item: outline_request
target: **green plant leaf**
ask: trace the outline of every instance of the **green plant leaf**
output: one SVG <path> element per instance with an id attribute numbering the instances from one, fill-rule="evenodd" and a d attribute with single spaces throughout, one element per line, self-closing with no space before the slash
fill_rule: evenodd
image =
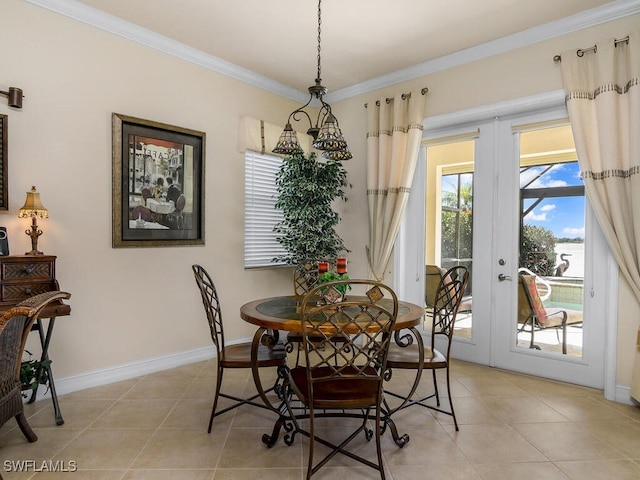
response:
<path id="1" fill-rule="evenodd" d="M 332 160 L 318 163 L 316 154 L 312 152 L 306 157 L 302 154 L 286 157 L 276 177 L 279 196 L 276 202 L 276 208 L 282 209 L 284 219 L 274 227 L 273 231 L 279 235 L 278 241 L 288 254 L 273 259 L 290 264 L 314 264 L 318 261 L 335 259 L 343 253 L 349 251 L 335 231 L 335 227 L 340 221 L 340 217 L 332 208 L 332 203 L 338 199 L 347 200 L 345 188 L 350 186 L 347 182 L 347 173 L 340 162 Z"/>

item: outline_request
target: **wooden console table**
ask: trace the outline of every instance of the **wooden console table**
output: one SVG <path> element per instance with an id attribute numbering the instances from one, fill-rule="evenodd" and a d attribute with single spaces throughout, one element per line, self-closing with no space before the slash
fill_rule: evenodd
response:
<path id="1" fill-rule="evenodd" d="M 0 256 L 0 313 L 4 312 L 31 296 L 50 291 L 60 290 L 55 274 L 55 268 L 56 256 L 44 255 L 25 255 L 23 256 Z M 58 303 L 47 306 L 33 325 L 32 331 L 38 331 L 40 342 L 42 347 L 41 362 L 49 360 L 48 352 L 56 317 L 70 315 L 71 307 L 61 301 Z M 46 367 L 55 414 L 56 424 L 61 425 L 64 421 L 61 415 L 53 376 L 50 364 Z M 37 389 L 31 395 L 29 403 L 35 402 Z M 46 326 L 44 322 L 45 318 L 49 320 Z"/>

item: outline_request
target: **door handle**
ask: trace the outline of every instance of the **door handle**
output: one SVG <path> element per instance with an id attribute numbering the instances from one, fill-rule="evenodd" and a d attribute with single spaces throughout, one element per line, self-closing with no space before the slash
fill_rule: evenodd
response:
<path id="1" fill-rule="evenodd" d="M 498 280 L 502 282 L 503 281 L 507 280 L 511 281 L 512 279 L 512 277 L 501 273 L 501 274 L 498 275 Z"/>

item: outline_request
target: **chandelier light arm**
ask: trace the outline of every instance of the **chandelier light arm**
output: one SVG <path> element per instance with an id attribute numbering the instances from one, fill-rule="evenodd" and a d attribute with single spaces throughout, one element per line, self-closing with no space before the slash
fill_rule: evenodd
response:
<path id="1" fill-rule="evenodd" d="M 309 127 L 313 127 L 313 123 L 312 120 L 310 116 L 304 109 L 305 108 L 311 103 L 312 99 L 312 96 L 307 103 L 299 108 L 295 110 L 290 114 L 288 119 L 288 123 L 291 123 L 292 118 L 295 122 L 300 122 L 301 120 L 302 119 L 298 117 L 298 114 L 304 114 L 307 118 L 309 122 Z"/>
<path id="2" fill-rule="evenodd" d="M 329 105 L 320 99 L 322 103 L 322 107 L 318 110 L 318 114 L 316 120 L 316 127 L 318 127 L 323 124 L 327 116 L 331 114 L 331 109 L 330 105 Z"/>

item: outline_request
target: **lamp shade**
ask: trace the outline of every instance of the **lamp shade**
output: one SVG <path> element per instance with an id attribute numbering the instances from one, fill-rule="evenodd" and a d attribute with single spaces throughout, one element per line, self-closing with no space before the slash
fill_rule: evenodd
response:
<path id="1" fill-rule="evenodd" d="M 319 150 L 330 151 L 343 150 L 347 148 L 347 144 L 341 132 L 336 119 L 332 113 L 329 113 L 321 127 L 318 136 L 311 146 Z"/>
<path id="2" fill-rule="evenodd" d="M 48 211 L 43 205 L 40 199 L 40 193 L 36 191 L 36 187 L 32 185 L 31 191 L 27 192 L 27 196 L 24 205 L 20 208 L 18 217 L 21 218 L 32 217 L 36 216 L 42 218 L 48 218 Z"/>
<path id="3" fill-rule="evenodd" d="M 287 123 L 284 130 L 281 135 L 278 141 L 276 147 L 271 151 L 274 153 L 286 155 L 292 155 L 299 154 L 303 153 L 303 150 L 299 143 L 296 132 L 292 127 L 290 123 Z"/>

